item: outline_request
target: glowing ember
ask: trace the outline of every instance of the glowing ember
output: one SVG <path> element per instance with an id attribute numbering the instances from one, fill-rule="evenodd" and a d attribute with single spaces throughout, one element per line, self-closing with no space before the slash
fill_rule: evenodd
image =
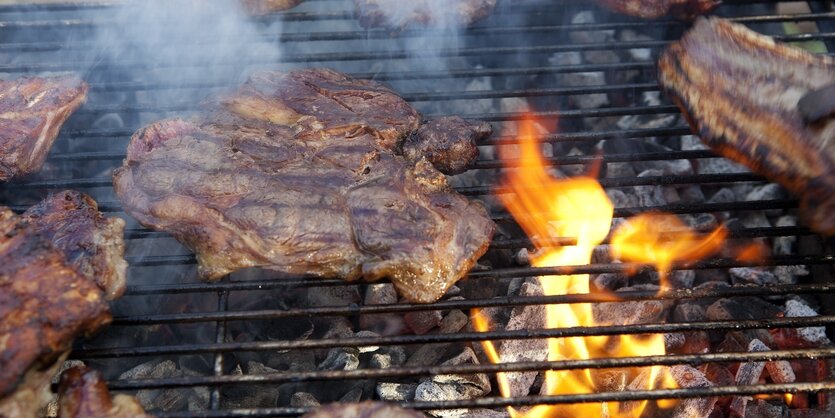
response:
<path id="1" fill-rule="evenodd" d="M 506 167 L 506 176 L 502 184 L 508 191 L 498 196 L 534 244 L 556 237 L 575 238 L 576 245 L 553 248 L 538 245 L 532 265 L 541 267 L 586 265 L 590 263 L 594 248 L 606 239 L 610 230 L 614 209 L 602 186 L 592 177 L 558 179 L 548 173 L 537 142 L 533 139 L 534 121 L 526 120 L 520 124 L 518 161 Z M 674 262 L 696 260 L 716 252 L 726 235 L 726 229 L 720 228 L 705 237 L 697 236 L 672 215 L 653 214 L 635 217 L 616 233 L 612 240 L 613 251 L 623 260 L 654 264 L 662 273 L 669 271 Z M 549 340 L 548 361 L 578 360 L 590 358 L 665 355 L 664 337 L 660 334 L 642 335 L 554 338 Z M 523 412 L 509 408 L 511 416 L 524 418 L 600 416 L 638 418 L 643 412 L 648 401 L 623 403 L 593 403 L 570 405 L 539 405 Z M 551 370 L 546 372 L 542 394 L 549 395 L 593 393 L 598 391 L 594 378 L 596 371 L 586 370 Z M 546 305 L 546 327 L 551 328 L 568 328 L 607 325 L 595 323 L 590 303 Z M 585 274 L 539 277 L 545 295 L 589 294 L 589 277 Z M 630 390 L 648 390 L 661 386 L 667 388 L 675 387 L 675 381 L 658 366 L 629 371 Z M 485 317 L 474 311 L 473 322 L 476 331 L 485 332 L 490 328 Z M 483 345 L 489 359 L 495 363 L 501 361 L 501 356 L 490 341 L 484 341 Z M 497 378 L 502 396 L 510 396 L 506 374 L 500 373 Z M 657 406 L 664 408 L 674 406 L 676 401 L 660 401 Z M 499 156 L 506 161 L 509 157 L 503 147 Z"/>

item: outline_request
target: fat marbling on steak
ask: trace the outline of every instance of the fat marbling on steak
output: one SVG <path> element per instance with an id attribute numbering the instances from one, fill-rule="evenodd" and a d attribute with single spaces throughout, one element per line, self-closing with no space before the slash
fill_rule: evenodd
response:
<path id="1" fill-rule="evenodd" d="M 706 14 L 718 6 L 722 0 L 594 0 L 600 5 L 617 12 L 633 16 L 649 19 L 655 19 L 667 16 L 671 16 L 683 19 L 692 19 L 700 15 Z"/>
<path id="2" fill-rule="evenodd" d="M 741 25 L 718 18 L 700 19 L 681 40 L 670 45 L 659 58 L 659 80 L 662 87 L 686 115 L 695 133 L 715 151 L 783 185 L 801 199 L 801 214 L 813 229 L 827 235 L 835 235 L 835 119 L 830 118 L 814 123 L 807 123 L 798 108 L 798 102 L 806 95 L 835 82 L 835 60 L 827 56 L 811 54 L 798 48 L 776 43 L 772 38 L 754 32 Z"/>
<path id="3" fill-rule="evenodd" d="M 124 237 L 125 220 L 115 217 L 107 218 L 99 211 L 96 201 L 86 194 L 74 191 L 64 191 L 53 194 L 28 210 L 20 217 L 29 223 L 33 229 L 48 238 L 55 247 L 63 251 L 66 258 L 81 273 L 99 285 L 110 301 L 119 297 L 125 292 L 127 263 L 124 257 L 125 248 Z"/>
<path id="4" fill-rule="evenodd" d="M 75 76 L 60 76 L 58 77 L 24 77 L 12 80 L 0 80 L 0 182 L 39 171 L 62 125 L 73 112 L 86 100 L 88 85 Z"/>
<path id="5" fill-rule="evenodd" d="M 135 397 L 123 394 L 111 396 L 101 372 L 82 366 L 69 368 L 62 373 L 58 389 L 59 398 L 58 405 L 58 418 L 152 418 L 152 416 L 146 413 Z"/>
<path id="6" fill-rule="evenodd" d="M 127 212 L 148 228 L 167 231 L 196 252 L 201 276 L 211 281 L 244 267 L 264 267 L 288 273 L 342 278 L 346 280 L 390 278 L 403 296 L 417 302 L 434 302 L 455 282 L 464 276 L 486 250 L 495 228 L 483 205 L 455 193 L 444 176 L 426 158 L 408 159 L 398 154 L 403 140 L 420 129 L 420 114 L 389 88 L 375 82 L 360 80 L 326 69 L 307 69 L 287 73 L 265 72 L 254 74 L 241 88 L 218 99 L 211 111 L 194 121 L 175 119 L 160 121 L 138 131 L 131 140 L 123 166 L 114 173 L 114 187 Z"/>
<path id="7" fill-rule="evenodd" d="M 396 0 L 354 0 L 356 17 L 360 26 L 367 29 L 379 27 L 394 30 L 399 30 L 409 26 L 450 28 L 468 26 L 487 17 L 495 8 L 497 0 L 412 0 L 408 1 Z"/>
<path id="8" fill-rule="evenodd" d="M 50 239 L 7 208 L 0 208 L 0 418 L 34 417 L 44 407 L 51 397 L 50 386 L 52 377 L 70 350 L 72 341 L 79 335 L 90 335 L 110 323 L 111 317 L 105 296 L 93 281 L 81 274 L 66 259 L 62 251 L 54 247 Z"/>

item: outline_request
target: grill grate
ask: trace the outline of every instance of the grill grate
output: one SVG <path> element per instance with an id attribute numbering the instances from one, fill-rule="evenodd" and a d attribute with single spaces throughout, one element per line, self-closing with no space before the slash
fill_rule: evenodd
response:
<path id="1" fill-rule="evenodd" d="M 409 43 L 427 34 L 409 29 L 393 38 L 385 31 L 362 31 L 355 24 L 348 0 L 309 0 L 293 11 L 256 19 L 259 44 L 284 48 L 280 63 L 264 60 L 247 63 L 247 68 L 233 60 L 212 62 L 106 60 L 89 35 L 117 23 L 104 17 L 118 2 L 77 2 L 70 4 L 0 6 L 0 73 L 12 76 L 45 71 L 81 71 L 91 83 L 91 100 L 66 124 L 42 174 L 23 182 L 0 186 L 6 204 L 21 211 L 50 192 L 72 187 L 96 196 L 102 210 L 125 217 L 111 189 L 110 171 L 121 163 L 129 136 L 146 122 L 195 110 L 200 97 L 236 83 L 198 78 L 184 82 L 167 81 L 162 73 L 209 65 L 242 72 L 251 67 L 288 69 L 324 65 L 362 77 L 386 81 L 427 116 L 455 113 L 492 122 L 500 133 L 530 114 L 543 121 L 560 121 L 559 133 L 540 135 L 536 140 L 560 150 L 546 160 L 557 166 L 583 166 L 599 159 L 592 155 L 567 155 L 571 147 L 592 147 L 601 140 L 672 143 L 691 133 L 670 103 L 643 103 L 642 94 L 656 92 L 654 57 L 670 40 L 677 39 L 687 27 L 681 22 L 666 20 L 646 22 L 607 13 L 578 0 L 566 0 L 543 6 L 527 0 L 504 8 L 466 32 L 454 49 L 447 33 L 434 34 L 433 48 L 414 50 Z M 503 331 L 341 338 L 317 335 L 305 339 L 268 336 L 256 341 L 235 341 L 230 329 L 248 324 L 344 318 L 354 322 L 360 315 L 518 307 L 535 305 L 614 301 L 608 293 L 553 296 L 473 296 L 430 304 L 260 307 L 247 300 L 278 299 L 299 290 L 349 287 L 342 280 L 275 277 L 267 273 L 238 276 L 216 283 L 200 283 L 195 276 L 195 258 L 166 234 L 147 230 L 129 220 L 127 241 L 132 284 L 124 298 L 114 304 L 114 326 L 95 339 L 77 347 L 72 355 L 106 371 L 112 389 L 132 392 L 151 389 L 187 388 L 207 390 L 204 404 L 154 412 L 161 417 L 217 417 L 298 416 L 307 410 L 282 404 L 266 408 L 247 408 L 227 402 L 224 395 L 238 384 L 259 387 L 308 382 L 395 381 L 441 375 L 687 364 L 692 365 L 749 361 L 835 358 L 835 347 L 744 353 L 736 352 L 501 364 L 402 366 L 380 369 L 293 371 L 261 375 L 236 374 L 233 355 L 291 350 L 302 352 L 342 347 L 413 346 L 432 344 L 577 336 L 834 326 L 832 299 L 835 287 L 831 282 L 835 253 L 830 246 L 803 226 L 734 227 L 729 239 L 796 237 L 800 245 L 795 254 L 774 256 L 759 266 L 808 266 L 812 272 L 797 285 L 745 286 L 618 293 L 618 301 L 665 300 L 675 301 L 743 297 L 784 298 L 794 294 L 817 298 L 823 308 L 821 316 Z M 505 398 L 497 394 L 473 400 L 404 402 L 407 407 L 435 410 L 630 400 L 834 391 L 835 381 L 778 384 Z M 808 1 L 809 11 L 799 14 L 777 13 L 776 1 L 726 1 L 716 13 L 788 42 L 813 42 L 835 52 L 835 14 L 831 1 Z M 764 178 L 745 171 L 726 173 L 613 177 L 600 180 L 608 190 L 651 185 L 721 187 L 764 184 Z M 519 267 L 510 263 L 478 266 L 468 277 L 468 283 L 509 283 L 512 279 L 544 275 L 622 273 L 642 268 L 633 264 L 607 263 L 551 268 Z M 622 218 L 653 210 L 684 214 L 780 210 L 792 213 L 799 203 L 793 199 L 781 198 L 770 200 L 674 203 L 649 207 L 616 207 L 615 217 Z M 205 364 L 200 374 L 161 378 L 118 378 L 122 372 L 151 359 L 201 359 Z M 707 150 L 642 151 L 606 154 L 599 158 L 604 165 L 686 159 L 705 164 L 719 159 Z M 492 193 L 506 193 L 493 182 L 500 162 L 487 155 L 465 173 L 486 179 L 478 184 L 462 183 L 456 188 L 465 195 L 490 201 Z M 548 56 L 595 51 L 614 52 L 623 59 L 615 62 L 553 64 Z M 649 36 L 644 40 L 569 42 L 570 36 L 594 31 L 633 32 Z M 611 121 L 626 117 L 666 117 L 675 119 L 664 126 L 620 126 L 609 123 L 605 129 L 588 128 L 596 121 Z M 557 75 L 576 75 L 602 71 L 610 81 L 602 85 L 566 85 L 555 80 Z M 677 269 L 709 270 L 758 265 L 725 258 L 715 258 Z M 608 106 L 587 109 L 571 107 L 570 101 L 594 93 L 620 98 Z M 490 249 L 515 251 L 532 246 L 528 238 L 512 234 L 496 238 Z M 413 55 L 436 60 L 446 68 L 415 69 L 403 64 Z M 483 150 L 517 143 L 514 135 L 498 134 L 481 144 Z M 813 22 L 818 29 L 808 33 L 785 34 L 784 23 Z M 581 11 L 592 10 L 598 22 L 571 23 L 570 17 Z M 506 101 L 525 100 L 535 108 L 531 113 L 504 107 Z M 513 219 L 499 207 L 491 215 L 501 225 L 512 229 Z M 470 84 L 488 78 L 499 87 L 472 90 Z M 573 238 L 553 237 L 546 245 L 573 245 Z M 622 58 L 643 49 L 650 59 Z M 129 47 L 132 39 L 116 39 L 114 48 Z M 203 46 L 225 40 L 204 39 Z"/>

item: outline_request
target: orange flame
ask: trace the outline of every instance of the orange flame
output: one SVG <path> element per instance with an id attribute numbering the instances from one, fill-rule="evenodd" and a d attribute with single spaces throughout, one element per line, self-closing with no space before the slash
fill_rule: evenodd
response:
<path id="1" fill-rule="evenodd" d="M 716 253 L 722 246 L 727 235 L 727 229 L 721 226 L 716 229 L 705 237 L 700 237 L 687 227 L 681 219 L 673 215 L 661 213 L 646 213 L 631 218 L 620 226 L 614 233 L 611 239 L 611 245 L 613 256 L 624 261 L 632 261 L 651 264 L 655 266 L 661 276 L 661 287 L 667 287 L 666 276 L 675 262 L 693 262 Z"/>

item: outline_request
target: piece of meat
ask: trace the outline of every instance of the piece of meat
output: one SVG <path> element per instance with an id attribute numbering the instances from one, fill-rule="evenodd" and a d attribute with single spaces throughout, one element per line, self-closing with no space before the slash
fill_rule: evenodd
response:
<path id="1" fill-rule="evenodd" d="M 100 372 L 86 367 L 72 367 L 62 373 L 58 389 L 59 401 L 58 418 L 154 418 L 147 414 L 137 400 L 132 396 L 121 394 L 112 397 Z"/>
<path id="2" fill-rule="evenodd" d="M 118 217 L 106 218 L 98 209 L 97 203 L 90 196 L 74 191 L 64 191 L 52 195 L 38 204 L 28 209 L 20 218 L 31 224 L 32 228 L 51 241 L 54 246 L 63 251 L 67 259 L 78 271 L 97 284 L 105 293 L 109 301 L 121 296 L 125 292 L 127 263 L 124 258 L 125 247 L 123 235 L 126 221 Z"/>
<path id="3" fill-rule="evenodd" d="M 496 0 L 412 0 L 408 1 L 396 0 L 354 0 L 355 8 L 355 16 L 360 26 L 366 29 L 373 28 L 384 28 L 392 30 L 402 30 L 408 26 L 425 27 L 451 28 L 468 26 L 489 16 L 496 5 Z"/>
<path id="4" fill-rule="evenodd" d="M 341 278 L 346 280 L 390 278 L 404 297 L 415 302 L 435 302 L 456 281 L 463 277 L 486 250 L 495 227 L 482 204 L 455 194 L 443 175 L 425 159 L 410 161 L 395 153 L 403 140 L 420 126 L 420 115 L 392 91 L 375 82 L 356 80 L 329 70 L 313 69 L 282 73 L 255 74 L 238 92 L 223 97 L 213 112 L 196 121 L 164 120 L 139 130 L 131 140 L 124 165 L 114 173 L 114 187 L 127 213 L 149 228 L 166 231 L 197 253 L 200 276 L 212 281 L 241 268 L 261 266 L 287 273 Z"/>
<path id="5" fill-rule="evenodd" d="M 477 158 L 479 154 L 477 141 L 492 134 L 492 128 L 488 123 L 482 122 L 473 123 L 457 116 L 447 116 L 428 121 L 424 124 L 410 137 L 403 143 L 403 155 L 412 160 L 417 160 L 424 155 L 437 169 L 446 174 L 458 174 L 465 171 Z"/>
<path id="6" fill-rule="evenodd" d="M 13 80 L 0 80 L 0 182 L 39 171 L 62 125 L 73 112 L 86 100 L 88 85 L 75 76 L 62 76 L 58 77 L 25 77 Z"/>
<path id="7" fill-rule="evenodd" d="M 49 387 L 51 378 L 67 354 L 76 336 L 92 334 L 111 322 L 109 307 L 101 290 L 69 264 L 61 251 L 53 247 L 49 239 L 36 231 L 24 220 L 6 208 L 0 208 L 0 416 L 25 417 L 34 416 L 49 400 Z"/>
<path id="8" fill-rule="evenodd" d="M 426 418 L 424 414 L 419 412 L 402 408 L 395 405 L 381 402 L 375 402 L 368 401 L 357 403 L 338 403 L 324 406 L 303 416 L 303 418 Z"/>
<path id="9" fill-rule="evenodd" d="M 698 16 L 703 15 L 711 11 L 721 4 L 721 0 L 594 0 L 600 5 L 614 11 L 632 16 L 649 19 L 655 19 L 667 16 L 671 16 L 682 19 L 692 19 Z"/>
<path id="10" fill-rule="evenodd" d="M 300 4 L 303 0 L 240 0 L 245 10 L 250 14 L 255 16 L 259 16 L 277 12 L 293 8 Z"/>
<path id="11" fill-rule="evenodd" d="M 700 19 L 681 40 L 670 45 L 659 59 L 659 78 L 661 86 L 686 115 L 695 133 L 716 152 L 780 183 L 801 199 L 801 213 L 807 224 L 820 233 L 828 235 L 835 234 L 835 147 L 832 143 L 835 136 L 835 120 L 829 119 L 813 124 L 807 124 L 797 106 L 800 99 L 809 92 L 835 82 L 835 60 L 825 56 L 814 55 L 794 47 L 775 43 L 772 39 L 720 18 Z"/>

